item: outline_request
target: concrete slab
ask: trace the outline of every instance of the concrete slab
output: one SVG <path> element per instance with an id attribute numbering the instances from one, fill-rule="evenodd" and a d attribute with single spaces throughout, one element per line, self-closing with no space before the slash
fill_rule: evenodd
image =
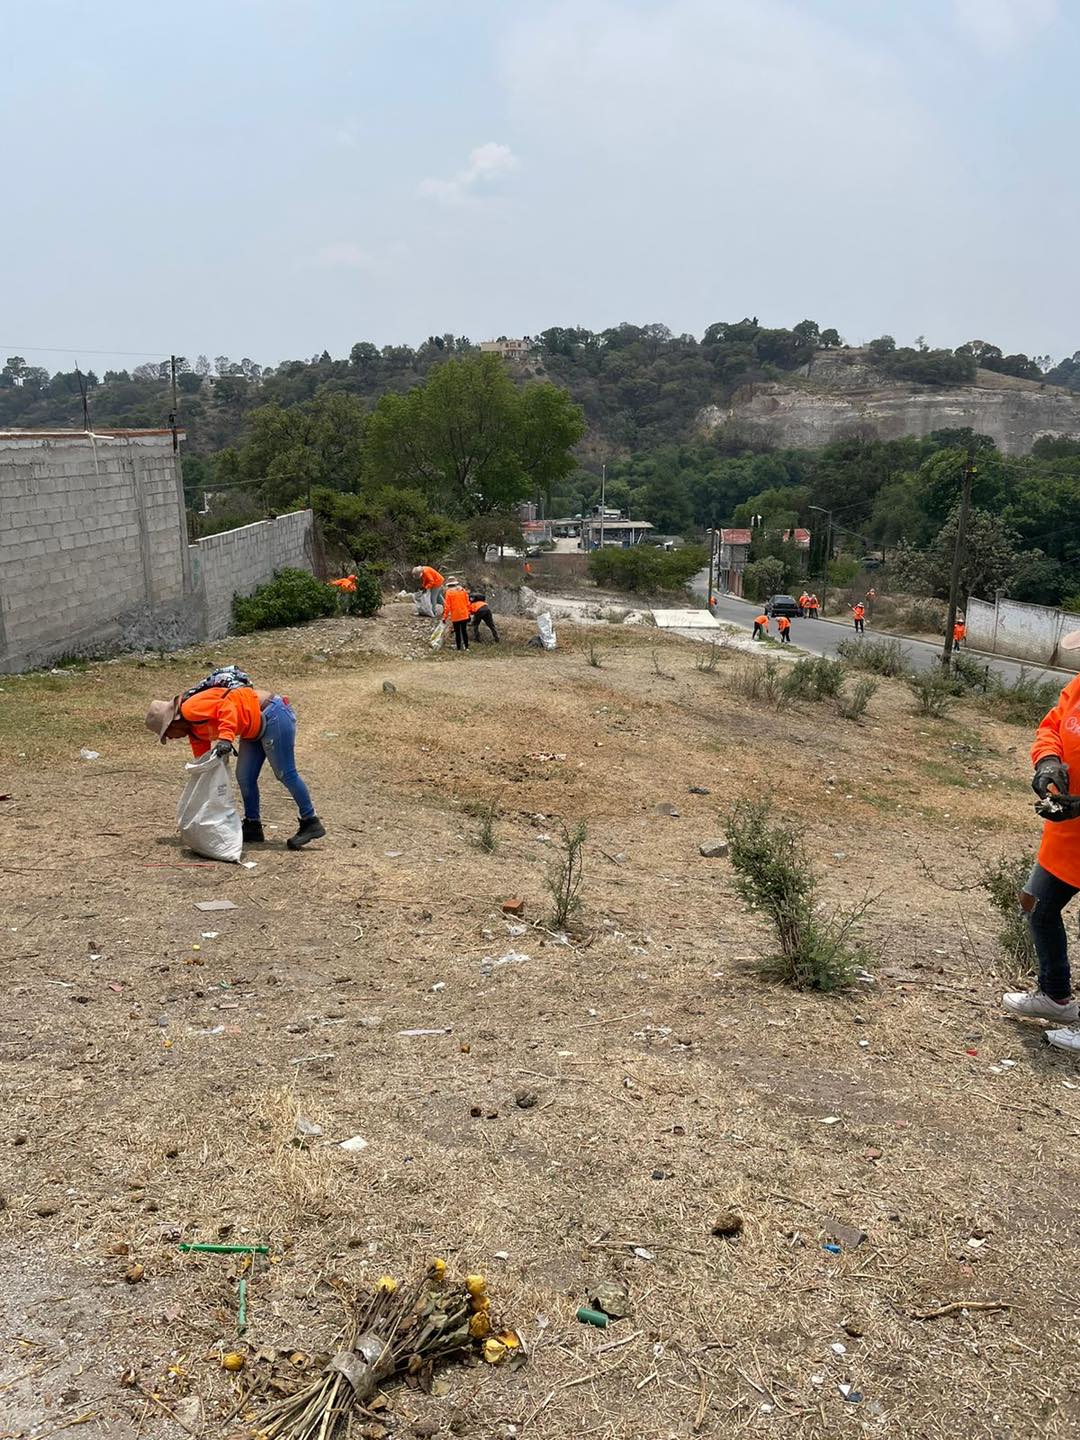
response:
<path id="1" fill-rule="evenodd" d="M 654 610 L 652 614 L 657 627 L 663 629 L 719 629 L 720 625 L 716 618 L 706 609 L 674 609 L 672 610 Z"/>

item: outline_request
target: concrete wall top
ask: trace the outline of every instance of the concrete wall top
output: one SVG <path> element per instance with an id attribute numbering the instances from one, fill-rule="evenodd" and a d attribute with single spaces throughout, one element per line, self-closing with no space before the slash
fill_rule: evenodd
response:
<path id="1" fill-rule="evenodd" d="M 118 430 L 91 431 L 79 430 L 28 430 L 0 429 L 0 446 L 10 446 L 21 449 L 55 445 L 59 443 L 91 447 L 97 444 L 108 446 L 118 444 L 133 444 L 152 447 L 165 441 L 171 449 L 173 437 L 172 429 Z M 177 430 L 176 435 L 177 440 L 185 440 L 186 436 L 184 430 Z"/>

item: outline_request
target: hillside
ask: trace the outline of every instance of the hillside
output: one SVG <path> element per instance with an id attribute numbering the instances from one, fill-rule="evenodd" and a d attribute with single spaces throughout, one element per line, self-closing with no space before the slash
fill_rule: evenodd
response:
<path id="1" fill-rule="evenodd" d="M 740 437 L 754 447 L 814 449 L 835 441 L 855 438 L 886 441 L 907 437 L 924 438 L 937 431 L 968 428 L 993 439 L 1000 452 L 1011 455 L 1026 455 L 1042 436 L 1080 437 L 1080 395 L 1040 381 L 1022 379 L 979 368 L 974 383 L 939 388 L 891 379 L 869 363 L 865 348 L 820 352 L 809 366 L 782 380 L 754 382 L 737 390 L 728 403 L 705 406 L 697 418 L 704 434 Z"/>

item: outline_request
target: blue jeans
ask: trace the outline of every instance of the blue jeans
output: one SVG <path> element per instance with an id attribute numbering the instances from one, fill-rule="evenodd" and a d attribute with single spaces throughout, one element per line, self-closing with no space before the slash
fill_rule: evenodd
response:
<path id="1" fill-rule="evenodd" d="M 1038 962 L 1040 989 L 1051 998 L 1061 1001 L 1069 999 L 1071 994 L 1071 981 L 1066 932 L 1061 912 L 1077 893 L 1077 888 L 1057 878 L 1037 863 L 1021 893 L 1020 902 L 1026 915 Z"/>
<path id="2" fill-rule="evenodd" d="M 244 805 L 244 819 L 260 820 L 260 803 L 258 780 L 264 761 L 268 759 L 276 778 L 288 791 L 297 805 L 301 821 L 315 815 L 314 806 L 307 788 L 296 768 L 294 749 L 297 724 L 295 712 L 280 696 L 274 696 L 263 711 L 263 728 L 258 740 L 241 739 L 236 774 Z"/>

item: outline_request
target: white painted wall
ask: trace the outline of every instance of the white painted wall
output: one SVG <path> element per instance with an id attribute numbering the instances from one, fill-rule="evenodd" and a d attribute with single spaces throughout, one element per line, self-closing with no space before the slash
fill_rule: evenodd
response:
<path id="1" fill-rule="evenodd" d="M 1080 628 L 1080 616 L 1054 608 L 1001 599 L 995 604 L 972 598 L 968 603 L 966 614 L 968 643 L 974 649 L 1040 664 L 1080 671 L 1080 651 L 1066 651 L 1059 648 L 1062 637 Z"/>

